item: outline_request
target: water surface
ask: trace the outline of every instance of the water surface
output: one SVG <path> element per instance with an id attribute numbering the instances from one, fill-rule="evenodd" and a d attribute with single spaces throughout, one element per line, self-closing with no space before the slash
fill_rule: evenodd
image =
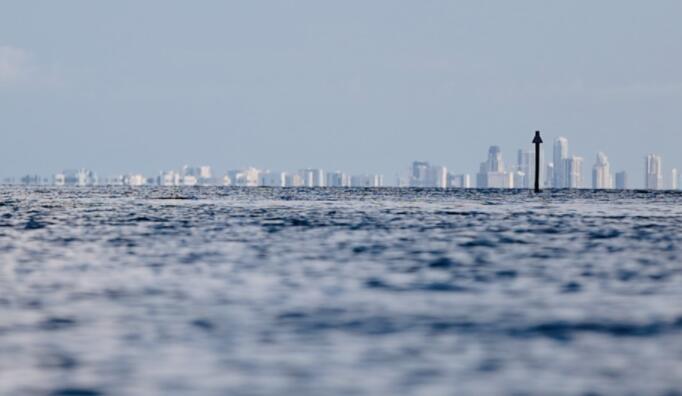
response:
<path id="1" fill-rule="evenodd" d="M 551 191 L 536 196 L 526 191 L 477 191 L 390 189 L 95 188 L 91 189 L 0 188 L 0 395 L 292 395 L 679 394 L 682 387 L 682 195 L 676 193 Z"/>

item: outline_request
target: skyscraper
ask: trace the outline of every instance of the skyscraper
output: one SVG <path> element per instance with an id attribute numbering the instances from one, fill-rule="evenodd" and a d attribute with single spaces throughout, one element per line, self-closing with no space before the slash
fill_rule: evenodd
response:
<path id="1" fill-rule="evenodd" d="M 615 179 L 615 188 L 620 190 L 624 190 L 628 188 L 627 179 L 627 174 L 624 170 L 620 172 L 616 173 Z"/>
<path id="2" fill-rule="evenodd" d="M 327 174 L 327 187 L 351 187 L 351 177 L 345 173 L 340 171 L 332 172 Z"/>
<path id="3" fill-rule="evenodd" d="M 350 182 L 352 187 L 383 187 L 383 175 L 377 174 L 364 174 L 362 175 L 352 175 Z"/>
<path id="4" fill-rule="evenodd" d="M 513 172 L 506 172 L 500 149 L 498 146 L 491 146 L 489 149 L 487 161 L 481 163 L 480 169 L 477 178 L 477 188 L 513 188 L 514 178 Z"/>
<path id="5" fill-rule="evenodd" d="M 448 176 L 448 187 L 455 188 L 471 188 L 471 178 L 469 174 L 460 174 L 456 175 L 450 174 Z"/>
<path id="6" fill-rule="evenodd" d="M 676 167 L 671 170 L 671 182 L 670 184 L 671 190 L 678 190 L 679 182 L 679 173 Z"/>
<path id="7" fill-rule="evenodd" d="M 443 166 L 433 166 L 429 168 L 429 183 L 428 181 L 430 187 L 445 188 L 447 187 L 447 168 Z"/>
<path id="8" fill-rule="evenodd" d="M 98 184 L 98 180 L 97 176 L 93 171 L 86 169 L 80 169 L 76 170 L 66 170 L 53 176 L 53 182 L 55 186 L 93 186 Z"/>
<path id="9" fill-rule="evenodd" d="M 583 188 L 583 175 L 582 171 L 583 159 L 582 157 L 573 156 L 570 158 L 564 159 L 562 167 L 564 171 L 564 175 L 562 178 L 564 184 L 564 188 Z"/>
<path id="10" fill-rule="evenodd" d="M 286 187 L 286 174 L 283 172 L 266 170 L 260 174 L 260 185 L 268 187 Z"/>
<path id="11" fill-rule="evenodd" d="M 131 174 L 126 177 L 126 184 L 133 187 L 144 186 L 147 182 L 147 180 L 144 175 L 140 174 Z"/>
<path id="12" fill-rule="evenodd" d="M 549 162 L 548 164 L 547 162 L 545 174 L 546 175 L 545 182 L 545 188 L 553 188 L 554 186 L 553 182 L 554 176 L 554 166 L 553 162 Z"/>
<path id="13" fill-rule="evenodd" d="M 434 187 L 443 188 L 447 187 L 447 168 L 443 166 L 431 165 L 427 162 L 419 161 L 413 161 L 409 184 L 411 187 Z"/>
<path id="14" fill-rule="evenodd" d="M 422 161 L 413 161 L 409 184 L 412 187 L 428 187 L 428 183 L 429 171 L 430 166 L 428 162 Z"/>
<path id="15" fill-rule="evenodd" d="M 190 186 L 195 185 L 209 185 L 214 183 L 214 180 L 212 178 L 212 172 L 211 167 L 206 165 L 198 166 L 184 165 L 180 172 L 180 181 L 182 185 L 186 185 Z"/>
<path id="16" fill-rule="evenodd" d="M 181 177 L 179 173 L 170 169 L 169 171 L 162 171 L 157 179 L 157 184 L 161 186 L 179 186 L 181 183 Z"/>
<path id="17" fill-rule="evenodd" d="M 305 187 L 326 187 L 325 176 L 323 169 L 314 169 L 308 168 L 310 169 L 304 169 L 299 171 L 300 176 L 303 180 Z"/>
<path id="18" fill-rule="evenodd" d="M 304 183 L 303 179 L 299 173 L 284 173 L 285 182 L 285 186 L 288 187 L 303 187 Z"/>
<path id="19" fill-rule="evenodd" d="M 249 167 L 245 169 L 230 170 L 224 178 L 223 184 L 226 186 L 251 187 L 258 187 L 261 181 L 260 175 L 262 174 L 262 171 L 253 167 Z"/>
<path id="20" fill-rule="evenodd" d="M 565 188 L 569 187 L 566 179 L 565 160 L 568 159 L 568 140 L 564 137 L 560 137 L 555 140 L 553 150 L 553 158 L 554 170 L 552 187 L 557 188 Z"/>
<path id="21" fill-rule="evenodd" d="M 649 154 L 645 159 L 645 188 L 652 190 L 659 190 L 663 188 L 663 181 L 661 161 L 661 157 L 657 155 L 653 154 Z"/>
<path id="22" fill-rule="evenodd" d="M 521 149 L 519 149 L 517 153 L 517 162 L 515 174 L 515 179 L 514 186 L 517 188 L 530 188 L 530 181 L 533 177 L 534 171 L 534 164 L 531 163 L 534 154 L 532 150 L 528 151 Z"/>
<path id="23" fill-rule="evenodd" d="M 488 153 L 487 168 L 487 172 L 504 172 L 504 164 L 502 159 L 501 150 L 499 146 L 491 146 Z"/>
<path id="24" fill-rule="evenodd" d="M 532 147 L 528 150 L 519 149 L 517 153 L 517 162 L 514 179 L 515 177 L 514 188 L 534 188 L 535 172 L 535 147 Z M 544 154 L 542 150 L 540 152 L 540 184 L 545 186 L 545 177 L 546 171 L 544 163 Z M 550 173 L 550 178 L 552 177 L 552 173 Z"/>
<path id="25" fill-rule="evenodd" d="M 610 166 L 607 156 L 603 152 L 599 152 L 597 155 L 595 164 L 592 171 L 592 188 L 597 189 L 609 189 L 613 188 L 613 177 L 611 173 Z"/>

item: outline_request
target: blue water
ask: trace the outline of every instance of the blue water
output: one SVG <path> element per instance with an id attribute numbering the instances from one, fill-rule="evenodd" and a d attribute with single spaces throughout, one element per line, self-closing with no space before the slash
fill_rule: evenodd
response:
<path id="1" fill-rule="evenodd" d="M 71 189 L 0 187 L 0 395 L 309 395 L 682 394 L 682 195 L 676 193 L 555 191 L 536 196 L 526 191 L 457 191 L 390 189 L 349 189 L 117 188 Z"/>

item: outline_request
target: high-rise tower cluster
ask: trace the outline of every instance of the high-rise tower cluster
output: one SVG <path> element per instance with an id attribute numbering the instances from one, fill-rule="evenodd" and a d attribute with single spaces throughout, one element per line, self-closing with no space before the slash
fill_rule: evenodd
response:
<path id="1" fill-rule="evenodd" d="M 442 188 L 509 188 L 530 189 L 534 187 L 535 173 L 539 171 L 538 180 L 541 187 L 559 189 L 574 189 L 590 187 L 594 189 L 629 189 L 632 182 L 624 171 L 615 172 L 605 152 L 599 151 L 591 168 L 591 186 L 583 171 L 584 161 L 582 157 L 570 154 L 568 138 L 559 137 L 554 140 L 552 147 L 552 161 L 546 160 L 542 146 L 529 145 L 517 151 L 515 161 L 509 167 L 505 164 L 500 146 L 494 144 L 489 147 L 485 161 L 481 162 L 473 184 L 470 174 L 449 172 L 447 167 L 423 161 L 413 161 L 411 166 L 397 175 L 397 187 Z M 253 167 L 248 167 L 229 170 L 221 175 L 216 175 L 210 166 L 192 166 L 186 165 L 179 169 L 163 171 L 152 177 L 137 173 L 129 173 L 107 178 L 98 177 L 97 173 L 85 168 L 58 172 L 50 178 L 37 175 L 27 175 L 18 179 L 8 178 L 2 180 L 2 184 L 73 186 L 85 187 L 99 185 L 130 186 L 201 186 L 268 187 L 381 187 L 385 185 L 382 174 L 359 174 L 353 175 L 340 171 L 327 172 L 319 168 L 304 168 L 294 172 L 265 170 Z M 661 155 L 649 154 L 644 159 L 644 188 L 649 190 L 680 189 L 680 174 L 677 167 L 664 171 Z M 534 160 L 539 146 L 539 165 L 538 169 Z"/>
<path id="2" fill-rule="evenodd" d="M 398 181 L 399 186 L 407 185 L 413 187 L 421 187 L 430 188 L 428 187 L 445 188 L 449 187 L 456 188 L 471 188 L 470 177 L 468 174 L 450 174 L 445 166 L 432 165 L 428 162 L 422 161 L 413 161 L 409 177 L 406 183 Z"/>
<path id="3" fill-rule="evenodd" d="M 603 152 L 598 152 L 595 163 L 592 170 L 592 189 L 612 189 L 614 180 L 612 175 L 608 158 Z"/>
<path id="4" fill-rule="evenodd" d="M 514 188 L 514 177 L 513 172 L 508 172 L 505 170 L 505 166 L 499 146 L 490 146 L 487 160 L 481 163 L 479 171 L 477 175 L 477 188 Z"/>
<path id="5" fill-rule="evenodd" d="M 580 188 L 584 187 L 583 176 L 583 158 L 576 156 L 569 156 L 569 149 L 568 140 L 564 137 L 560 137 L 555 140 L 553 150 L 552 182 L 551 187 L 556 188 Z"/>

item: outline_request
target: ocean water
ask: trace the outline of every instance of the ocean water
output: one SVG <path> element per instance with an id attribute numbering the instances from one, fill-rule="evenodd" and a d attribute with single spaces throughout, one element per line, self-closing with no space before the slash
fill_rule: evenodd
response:
<path id="1" fill-rule="evenodd" d="M 73 189 L 0 187 L 0 395 L 328 395 L 647 394 L 682 395 L 682 195 L 670 192 L 547 191 L 537 196 L 527 191 L 465 191 L 420 189 L 114 188 Z"/>

